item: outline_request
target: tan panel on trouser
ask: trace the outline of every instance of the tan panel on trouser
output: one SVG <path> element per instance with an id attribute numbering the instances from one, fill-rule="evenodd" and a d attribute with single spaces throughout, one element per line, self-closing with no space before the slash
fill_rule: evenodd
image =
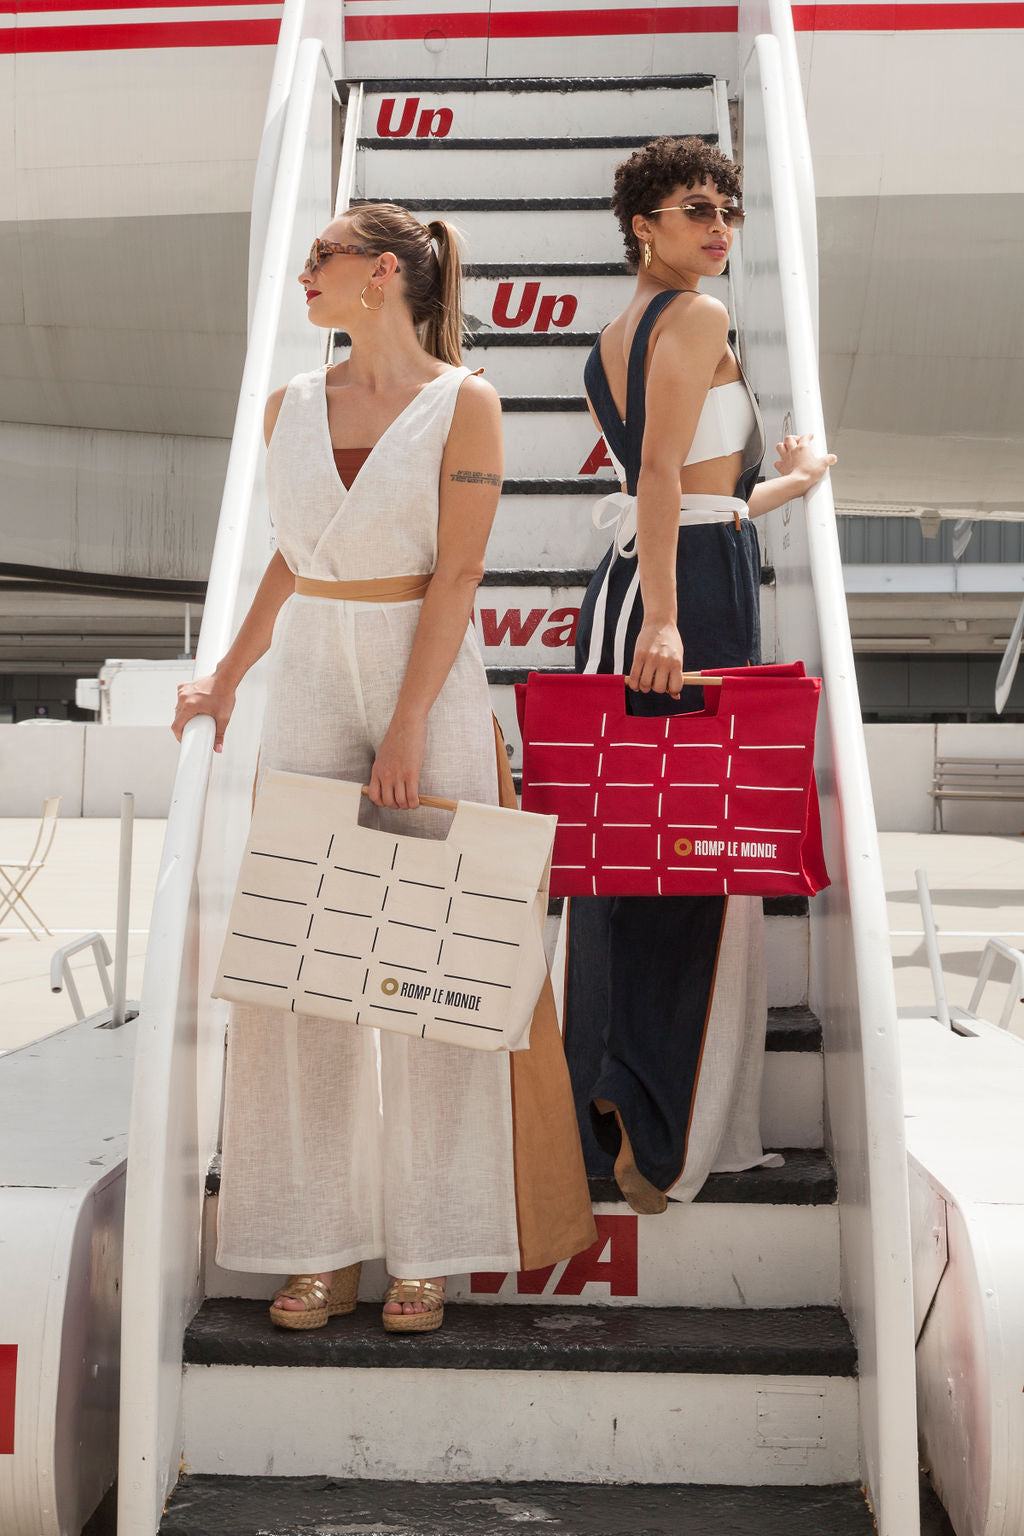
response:
<path id="1" fill-rule="evenodd" d="M 510 1052 L 513 1132 L 513 1161 L 521 1268 L 538 1269 L 591 1247 L 597 1237 L 568 1070 L 560 1035 L 550 977 L 545 982 L 532 1019 L 529 1050 Z M 500 805 L 517 809 L 516 794 L 500 725 L 494 720 Z"/>

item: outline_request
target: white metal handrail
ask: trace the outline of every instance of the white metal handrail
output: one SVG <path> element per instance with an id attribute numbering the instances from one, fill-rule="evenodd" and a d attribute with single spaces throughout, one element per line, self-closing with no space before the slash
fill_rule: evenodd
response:
<path id="1" fill-rule="evenodd" d="M 129 1536 L 152 1536 L 179 1463 L 180 1354 L 184 1328 L 199 1302 L 202 1178 L 216 1135 L 216 1114 L 205 1101 L 218 1093 L 224 1041 L 200 996 L 200 854 L 213 756 L 214 722 L 208 715 L 189 722 L 183 737 L 152 916 L 135 1061 L 125 1213 L 118 1525 Z M 268 532 L 251 518 L 263 453 L 263 414 L 275 367 L 291 363 L 295 347 L 282 358 L 281 317 L 287 287 L 294 282 L 309 235 L 301 219 L 320 227 L 331 207 L 329 136 L 333 74 L 318 39 L 306 37 L 297 46 L 280 136 L 268 125 L 256 178 L 271 176 L 273 186 L 262 253 L 251 263 L 259 276 L 196 661 L 197 674 L 211 671 L 231 640 L 238 610 L 269 552 Z M 234 799 L 245 770 L 256 700 L 235 710 L 233 766 L 218 764 L 218 778 L 231 780 Z M 326 171 L 321 192 L 310 195 L 308 163 L 313 122 L 326 122 Z M 302 335 L 307 367 L 312 361 L 308 328 Z"/>
<path id="2" fill-rule="evenodd" d="M 849 629 L 830 477 L 826 476 L 805 496 L 803 529 L 796 524 L 792 507 L 778 518 L 779 616 L 811 655 L 819 648 L 828 741 L 823 788 L 835 888 L 818 899 L 812 918 L 812 995 L 824 1017 L 828 1117 L 838 1177 L 843 1254 L 843 1301 L 856 1334 L 861 1364 L 861 1431 L 865 1478 L 881 1536 L 917 1536 L 919 1528 L 914 1347 L 909 1214 L 897 1020 L 884 887 Z M 806 249 L 814 234 L 806 210 L 808 164 L 798 174 L 789 122 L 804 110 L 787 78 L 779 38 L 762 34 L 753 39 L 744 92 L 744 124 L 764 138 L 755 146 L 768 187 L 752 189 L 762 199 L 760 235 L 752 219 L 746 231 L 747 369 L 760 362 L 781 381 L 795 433 L 813 432 L 818 452 L 826 450 Z M 787 6 L 772 0 L 772 23 L 793 30 Z M 747 160 L 747 205 L 751 207 L 751 165 Z"/>

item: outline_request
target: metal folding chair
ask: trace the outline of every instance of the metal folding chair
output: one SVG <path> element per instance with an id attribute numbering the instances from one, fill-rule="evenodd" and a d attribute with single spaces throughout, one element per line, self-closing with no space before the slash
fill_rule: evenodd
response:
<path id="1" fill-rule="evenodd" d="M 0 857 L 0 924 L 10 913 L 20 917 L 26 928 L 38 942 L 40 936 L 27 918 L 31 917 L 48 934 L 53 935 L 24 894 L 45 863 L 54 839 L 62 797 L 58 796 L 44 800 L 41 820 L 35 843 L 27 860 L 13 860 Z"/>

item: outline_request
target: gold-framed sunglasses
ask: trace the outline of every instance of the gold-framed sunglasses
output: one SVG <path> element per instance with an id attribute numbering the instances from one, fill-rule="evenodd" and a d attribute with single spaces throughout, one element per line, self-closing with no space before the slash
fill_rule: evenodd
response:
<path id="1" fill-rule="evenodd" d="M 306 261 L 305 270 L 311 273 L 316 271 L 329 256 L 336 254 L 371 256 L 378 254 L 362 246 L 353 244 L 347 244 L 315 238 Z"/>
<path id="2" fill-rule="evenodd" d="M 650 214 L 668 211 L 681 211 L 690 221 L 704 224 L 710 227 L 719 217 L 728 228 L 740 228 L 746 216 L 746 211 L 740 207 L 732 206 L 722 207 L 706 202 L 688 202 L 650 210 Z"/>

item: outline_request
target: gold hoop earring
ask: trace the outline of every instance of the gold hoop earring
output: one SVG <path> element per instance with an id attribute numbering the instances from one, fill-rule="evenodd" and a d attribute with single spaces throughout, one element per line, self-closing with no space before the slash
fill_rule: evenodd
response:
<path id="1" fill-rule="evenodd" d="M 652 257 L 652 246 L 650 242 L 644 242 L 643 261 L 645 270 L 650 268 Z"/>
<path id="2" fill-rule="evenodd" d="M 380 312 L 385 306 L 385 297 L 382 290 L 378 288 L 373 288 L 371 283 L 366 284 L 360 294 L 360 302 L 365 309 L 371 312 Z M 366 301 L 365 295 L 368 289 L 377 293 L 380 298 L 380 303 L 375 306 L 368 304 Z"/>

